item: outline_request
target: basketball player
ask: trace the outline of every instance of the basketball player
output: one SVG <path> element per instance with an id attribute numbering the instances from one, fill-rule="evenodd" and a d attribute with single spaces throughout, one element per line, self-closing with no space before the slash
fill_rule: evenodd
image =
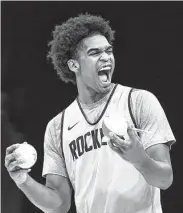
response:
<path id="1" fill-rule="evenodd" d="M 11 177 L 31 202 L 45 212 L 65 213 L 69 211 L 72 191 L 74 195 L 77 213 L 162 213 L 160 198 L 160 189 L 166 190 L 172 183 L 173 177 L 169 151 L 171 145 L 176 142 L 164 112 L 157 99 L 152 93 L 144 90 L 139 90 L 113 83 L 111 81 L 115 66 L 113 50 L 114 33 L 106 20 L 99 16 L 94 16 L 87 14 L 82 14 L 56 27 L 53 33 L 53 40 L 49 43 L 50 49 L 48 56 L 52 61 L 58 74 L 63 81 L 76 84 L 78 91 L 78 96 L 69 106 L 48 123 L 45 134 L 43 175 L 46 179 L 46 186 L 41 185 L 28 175 L 28 170 L 21 170 L 13 152 L 20 144 L 13 145 L 7 149 L 5 164 Z M 105 138 L 102 128 L 102 122 L 107 117 L 115 115 L 120 119 L 126 120 L 128 124 L 128 132 L 127 137 L 119 137 L 113 132 Z M 133 127 L 142 130 L 137 133 Z"/>

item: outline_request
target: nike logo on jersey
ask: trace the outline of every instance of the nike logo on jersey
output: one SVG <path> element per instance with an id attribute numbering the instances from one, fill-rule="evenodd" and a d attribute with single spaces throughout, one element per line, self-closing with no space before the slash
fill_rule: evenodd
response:
<path id="1" fill-rule="evenodd" d="M 79 121 L 77 122 L 73 125 L 68 127 L 68 130 L 70 130 L 79 123 Z"/>

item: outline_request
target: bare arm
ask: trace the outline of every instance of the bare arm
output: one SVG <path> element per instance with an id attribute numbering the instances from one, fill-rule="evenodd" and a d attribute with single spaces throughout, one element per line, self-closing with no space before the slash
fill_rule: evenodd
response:
<path id="1" fill-rule="evenodd" d="M 49 174 L 46 177 L 46 185 L 47 187 L 52 189 L 56 191 L 61 199 L 62 200 L 62 204 L 59 208 L 55 209 L 54 213 L 67 212 L 69 211 L 71 205 L 71 201 L 72 187 L 71 187 L 69 179 L 65 177 L 57 175 Z"/>
<path id="2" fill-rule="evenodd" d="M 21 159 L 13 152 L 21 145 L 19 144 L 14 144 L 6 149 L 5 165 L 7 169 L 10 176 L 14 181 L 19 188 L 27 197 L 33 204 L 43 211 L 47 213 L 56 212 L 61 209 L 63 213 L 65 213 L 69 211 L 70 205 L 71 189 L 68 178 L 64 177 L 60 175 L 47 175 L 46 180 L 46 186 L 43 185 L 37 182 L 28 175 L 29 170 L 27 169 L 21 169 L 19 165 L 21 164 Z"/>
<path id="3" fill-rule="evenodd" d="M 146 151 L 147 155 L 145 155 L 143 161 L 141 161 L 141 163 L 135 165 L 135 166 L 141 173 L 149 184 L 165 190 L 166 189 L 172 184 L 173 179 L 173 175 L 171 163 L 170 159 L 169 148 L 167 145 L 163 144 L 156 144 L 146 149 Z"/>
<path id="4" fill-rule="evenodd" d="M 132 103 L 133 115 L 135 116 L 136 124 L 141 130 L 145 130 L 150 133 L 146 133 L 140 134 L 140 138 L 131 131 L 127 131 L 129 132 L 131 141 L 136 145 L 138 151 L 142 143 L 145 150 L 145 153 L 142 148 L 141 152 L 137 152 L 141 158 L 136 157 L 137 161 L 134 165 L 141 173 L 149 184 L 158 187 L 162 189 L 167 189 L 172 183 L 173 179 L 173 175 L 171 163 L 168 143 L 169 145 L 174 143 L 175 139 L 169 124 L 168 120 L 162 107 L 157 98 L 151 93 L 147 91 L 140 90 L 132 93 Z"/>
<path id="5" fill-rule="evenodd" d="M 68 179 L 64 177 L 57 175 L 50 175 L 52 174 L 46 176 L 46 186 L 40 184 L 34 180 L 29 176 L 28 176 L 26 181 L 22 184 L 18 185 L 18 186 L 23 192 L 30 201 L 36 206 L 44 212 L 47 213 L 55 212 L 53 213 L 60 212 L 66 213 L 68 212 L 70 207 L 71 193 L 71 188 Z"/>
<path id="6" fill-rule="evenodd" d="M 163 144 L 157 144 L 150 147 L 145 150 L 144 149 L 139 138 L 133 131 L 129 129 L 128 132 L 129 136 L 129 140 L 124 140 L 118 137 L 117 135 L 113 134 L 111 135 L 111 139 L 113 143 L 109 142 L 110 147 L 115 151 L 124 159 L 133 164 L 139 172 L 143 175 L 145 179 L 149 184 L 162 189 L 166 189 L 172 184 L 173 178 L 173 174 L 170 159 L 169 148 L 167 145 Z"/>

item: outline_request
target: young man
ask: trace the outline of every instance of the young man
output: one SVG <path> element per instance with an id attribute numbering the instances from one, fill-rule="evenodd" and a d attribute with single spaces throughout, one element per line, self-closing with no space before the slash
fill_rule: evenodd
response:
<path id="1" fill-rule="evenodd" d="M 45 212 L 68 212 L 70 207 L 72 189 L 74 192 L 75 202 L 78 213 L 158 213 L 162 212 L 160 200 L 160 189 L 166 189 L 171 185 L 173 178 L 169 150 L 175 139 L 163 110 L 155 96 L 150 92 L 143 90 L 132 90 L 128 87 L 111 83 L 115 63 L 112 44 L 114 40 L 114 33 L 107 22 L 102 17 L 85 14 L 68 20 L 60 26 L 56 26 L 53 35 L 53 39 L 49 44 L 51 48 L 48 55 L 52 60 L 55 68 L 62 81 L 71 82 L 77 85 L 78 96 L 74 102 L 49 122 L 46 129 L 44 145 L 44 156 L 43 175 L 46 179 L 46 186 L 39 184 L 28 175 L 28 170 L 21 170 L 13 152 L 20 144 L 13 145 L 7 149 L 5 164 L 11 177 L 32 203 Z M 122 138 L 111 132 L 109 137 L 105 137 L 102 128 L 102 123 L 105 118 L 115 116 L 128 122 L 128 134 Z M 131 126 L 145 131 L 138 134 Z"/>

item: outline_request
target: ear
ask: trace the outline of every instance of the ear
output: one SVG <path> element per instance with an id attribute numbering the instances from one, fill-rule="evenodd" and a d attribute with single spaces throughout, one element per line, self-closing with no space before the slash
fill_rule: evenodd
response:
<path id="1" fill-rule="evenodd" d="M 69 69 L 75 73 L 79 71 L 79 66 L 80 68 L 78 61 L 73 59 L 69 59 L 71 60 L 68 60 L 67 64 L 68 64 Z"/>

